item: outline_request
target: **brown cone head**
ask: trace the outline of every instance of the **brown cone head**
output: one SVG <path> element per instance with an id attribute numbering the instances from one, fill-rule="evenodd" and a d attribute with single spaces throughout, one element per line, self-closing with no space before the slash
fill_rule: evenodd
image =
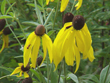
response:
<path id="1" fill-rule="evenodd" d="M 72 21 L 74 17 L 75 16 L 71 13 L 66 13 L 63 18 L 63 25 L 68 22 L 72 22 Z"/>
<path id="2" fill-rule="evenodd" d="M 30 68 L 29 63 L 25 68 L 23 64 L 21 67 L 21 70 L 24 72 L 29 71 Z"/>
<path id="3" fill-rule="evenodd" d="M 27 78 L 26 78 L 21 82 L 24 83 L 32 83 L 33 82 L 31 77 Z"/>
<path id="4" fill-rule="evenodd" d="M 37 59 L 37 65 L 38 67 L 41 63 L 43 59 L 42 55 L 41 57 L 40 55 Z"/>
<path id="5" fill-rule="evenodd" d="M 75 16 L 72 22 L 73 27 L 77 30 L 78 30 L 82 29 L 85 23 L 85 21 L 83 17 L 84 16 L 78 15 L 76 16 Z"/>
<path id="6" fill-rule="evenodd" d="M 0 31 L 5 27 L 6 23 L 5 19 L 0 19 Z"/>
<path id="7" fill-rule="evenodd" d="M 12 33 L 10 29 L 9 28 L 9 27 L 6 27 L 3 31 L 4 36 L 5 35 L 10 35 L 8 34 Z M 10 28 L 14 31 L 14 29 L 11 25 Z"/>
<path id="8" fill-rule="evenodd" d="M 35 34 L 39 36 L 40 36 L 44 35 L 45 31 L 45 27 L 42 25 L 38 25 L 35 30 Z"/>

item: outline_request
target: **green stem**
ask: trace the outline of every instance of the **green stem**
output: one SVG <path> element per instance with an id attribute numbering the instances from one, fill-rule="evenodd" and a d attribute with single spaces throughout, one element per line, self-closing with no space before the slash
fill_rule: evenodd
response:
<path id="1" fill-rule="evenodd" d="M 53 31 L 54 29 L 55 23 L 58 11 L 60 0 L 58 0 L 57 5 L 55 16 L 53 26 Z"/>
<path id="2" fill-rule="evenodd" d="M 14 18 L 18 23 L 22 32 L 23 32 L 25 39 L 26 37 L 25 33 L 19 21 L 15 16 Z M 11 7 L 11 8 L 15 15 L 15 13 L 13 7 Z M 11 6 L 10 2 L 7 0 L 8 4 Z"/>
<path id="3" fill-rule="evenodd" d="M 60 64 L 59 74 L 58 83 L 60 82 L 60 78 L 62 70 L 62 67 L 63 63 Z"/>
<path id="4" fill-rule="evenodd" d="M 7 19 L 4 20 L 6 20 L 6 24 L 10 27 L 9 28 L 16 39 L 21 47 L 22 47 L 22 45 L 13 31 L 9 25 L 7 21 Z"/>
<path id="5" fill-rule="evenodd" d="M 70 12 L 72 13 L 75 3 L 75 0 L 74 1 Z"/>
<path id="6" fill-rule="evenodd" d="M 66 83 L 66 67 L 65 60 L 63 60 L 64 72 L 64 83 Z"/>
<path id="7" fill-rule="evenodd" d="M 15 18 L 15 19 L 20 27 L 20 28 L 23 33 L 25 38 L 27 38 L 25 33 L 18 19 Z"/>
<path id="8" fill-rule="evenodd" d="M 49 61 L 47 56 L 46 55 L 47 63 L 47 83 L 49 83 Z"/>

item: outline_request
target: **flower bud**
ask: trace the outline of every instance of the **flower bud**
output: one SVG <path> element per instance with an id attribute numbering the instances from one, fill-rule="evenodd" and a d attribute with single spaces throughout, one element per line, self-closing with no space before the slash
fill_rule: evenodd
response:
<path id="1" fill-rule="evenodd" d="M 27 77 L 29 78 L 25 78 L 22 82 L 23 83 L 32 83 L 33 82 L 31 77 Z"/>
<path id="2" fill-rule="evenodd" d="M 68 22 L 72 22 L 72 21 L 74 17 L 75 16 L 71 13 L 66 13 L 63 18 L 63 25 Z"/>
<path id="3" fill-rule="evenodd" d="M 41 63 L 43 59 L 42 55 L 41 57 L 40 55 L 37 59 L 37 65 L 38 67 Z"/>
<path id="4" fill-rule="evenodd" d="M 35 34 L 39 36 L 40 36 L 44 35 L 45 31 L 45 27 L 42 25 L 38 25 L 35 30 Z"/>
<path id="5" fill-rule="evenodd" d="M 84 16 L 78 15 L 76 16 L 75 16 L 72 22 L 73 27 L 77 30 L 78 30 L 82 29 L 85 23 L 85 21 L 83 17 Z"/>
<path id="6" fill-rule="evenodd" d="M 6 27 L 3 31 L 4 36 L 5 35 L 10 35 L 8 34 L 12 33 L 10 29 L 9 28 L 9 27 Z M 13 31 L 14 29 L 11 25 L 10 27 Z"/>
<path id="7" fill-rule="evenodd" d="M 5 19 L 0 19 L 0 31 L 5 27 L 6 23 Z"/>

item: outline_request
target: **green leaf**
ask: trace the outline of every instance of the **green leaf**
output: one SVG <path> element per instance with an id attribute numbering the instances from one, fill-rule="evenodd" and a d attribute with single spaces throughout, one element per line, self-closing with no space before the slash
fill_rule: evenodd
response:
<path id="1" fill-rule="evenodd" d="M 2 69 L 12 72 L 14 70 L 11 68 L 9 68 L 1 66 L 0 65 L 0 69 Z"/>
<path id="2" fill-rule="evenodd" d="M 35 6 L 35 10 L 39 21 L 43 26 L 43 20 L 41 12 L 38 7 L 37 4 L 36 0 L 34 0 Z"/>
<path id="3" fill-rule="evenodd" d="M 6 15 L 0 15 L 0 19 L 11 18 L 12 18 L 12 16 Z"/>
<path id="4" fill-rule="evenodd" d="M 69 73 L 67 76 L 72 79 L 75 83 L 79 83 L 78 79 L 76 75 L 72 73 Z"/>
<path id="5" fill-rule="evenodd" d="M 21 23 L 26 24 L 36 26 L 41 25 L 39 23 L 31 21 L 25 21 Z"/>
<path id="6" fill-rule="evenodd" d="M 44 24 L 44 26 L 47 24 L 52 14 L 54 9 L 52 9 L 52 10 L 48 16 Z"/>
<path id="7" fill-rule="evenodd" d="M 52 30 L 48 32 L 47 35 L 50 36 L 56 31 L 54 30 Z"/>
<path id="8" fill-rule="evenodd" d="M 2 4 L 1 5 L 1 12 L 4 16 L 5 13 L 5 10 L 6 0 L 3 0 Z"/>
<path id="9" fill-rule="evenodd" d="M 110 78 L 107 77 L 110 77 L 108 74 L 110 74 L 110 66 L 108 65 L 104 68 L 103 68 L 100 74 L 100 83 L 109 83 L 110 82 L 108 79 L 110 79 Z M 109 81 L 109 82 L 105 82 L 108 81 Z"/>
<path id="10" fill-rule="evenodd" d="M 7 14 L 10 10 L 12 7 L 16 2 L 14 2 L 6 11 L 5 15 L 7 15 Z"/>

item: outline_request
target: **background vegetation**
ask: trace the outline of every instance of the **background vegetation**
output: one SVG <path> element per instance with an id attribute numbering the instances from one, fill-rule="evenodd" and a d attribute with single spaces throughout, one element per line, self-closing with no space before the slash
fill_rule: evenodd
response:
<path id="1" fill-rule="evenodd" d="M 9 36 L 9 47 L 4 49 L 0 54 L 0 83 L 16 83 L 21 79 L 24 77 L 18 78 L 15 76 L 10 76 L 10 73 L 17 67 L 19 63 L 23 62 L 23 47 L 25 43 L 25 41 L 28 35 L 33 31 L 34 31 L 37 25 L 42 24 L 44 25 L 46 29 L 46 33 L 49 35 L 53 42 L 54 38 L 55 40 L 56 35 L 58 32 L 62 27 L 62 18 L 64 14 L 71 11 L 72 5 L 74 1 L 75 0 L 70 0 L 70 1 L 67 8 L 66 9 L 62 14 L 60 11 L 60 6 L 59 6 L 57 14 L 56 13 L 57 8 L 58 0 L 53 1 L 55 2 L 50 2 L 48 6 L 46 5 L 45 0 L 0 0 L 0 19 L 6 19 L 7 21 L 6 25 L 5 27 L 10 25 L 14 27 L 14 31 Z M 80 15 L 84 16 L 85 19 L 92 36 L 92 45 L 94 49 L 94 52 L 95 60 L 91 63 L 88 59 L 86 60 L 81 59 L 81 61 L 80 66 L 78 70 L 74 75 L 75 66 L 71 67 L 66 65 L 66 77 L 67 83 L 110 83 L 110 55 L 110 4 L 110 0 L 83 0 L 83 3 L 80 9 L 76 12 L 75 7 L 72 12 L 74 15 Z M 48 78 L 50 83 L 57 83 L 57 81 L 55 81 L 60 79 L 59 83 L 64 83 L 63 80 L 65 77 L 63 72 L 62 69 L 63 62 L 59 65 L 58 69 L 54 72 L 54 65 L 52 64 L 47 65 L 48 61 L 48 56 L 40 68 L 41 73 L 40 71 L 39 73 L 39 68 L 34 69 L 30 69 L 29 73 L 32 78 L 34 83 L 41 83 L 43 78 L 44 82 L 42 83 L 47 83 Z M 0 37 L 0 49 L 1 47 L 3 42 L 1 36 Z M 39 55 L 43 55 L 42 49 L 40 49 Z M 42 79 L 40 77 L 42 76 Z"/>

